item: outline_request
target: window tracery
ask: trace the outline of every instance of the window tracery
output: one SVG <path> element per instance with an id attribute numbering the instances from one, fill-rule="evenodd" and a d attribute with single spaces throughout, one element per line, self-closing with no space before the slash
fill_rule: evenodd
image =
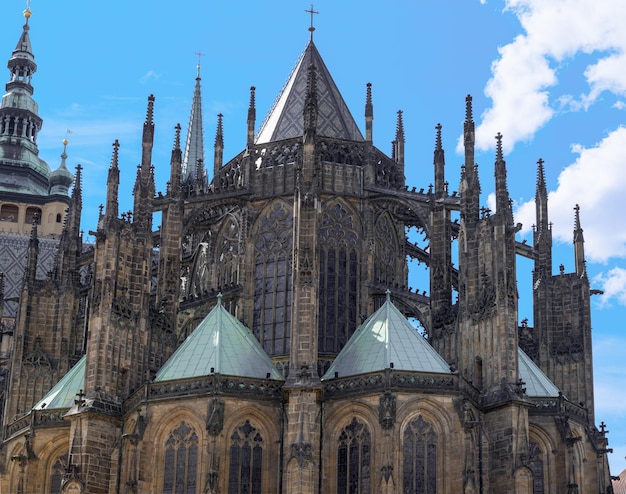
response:
<path id="1" fill-rule="evenodd" d="M 250 421 L 246 420 L 245 422 L 236 428 L 231 436 L 228 489 L 228 494 L 262 494 L 262 481 L 263 451 L 264 441 L 259 431 L 251 425 Z"/>
<path id="2" fill-rule="evenodd" d="M 292 282 L 292 271 L 291 248 L 293 221 L 291 214 L 283 204 L 275 203 L 267 213 L 258 220 L 258 226 L 254 238 L 255 254 L 254 277 L 254 303 L 253 332 L 270 356 L 284 355 L 289 352 L 291 320 Z"/>
<path id="3" fill-rule="evenodd" d="M 183 421 L 179 426 L 170 433 L 165 443 L 165 453 L 163 471 L 163 494 L 195 494 L 197 483 L 198 451 L 198 444 L 199 440 L 195 430 Z"/>
<path id="4" fill-rule="evenodd" d="M 371 437 L 368 428 L 354 417 L 350 423 L 340 432 L 337 456 L 337 494 L 370 494 L 370 479 Z"/>
<path id="5" fill-rule="evenodd" d="M 432 425 L 424 420 L 421 415 L 414 420 L 410 422 L 403 435 L 403 494 L 437 494 L 437 434 Z"/>

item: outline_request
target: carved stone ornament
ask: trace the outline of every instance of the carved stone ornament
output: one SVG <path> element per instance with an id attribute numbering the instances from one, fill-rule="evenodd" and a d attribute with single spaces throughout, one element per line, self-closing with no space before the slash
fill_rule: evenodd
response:
<path id="1" fill-rule="evenodd" d="M 224 425 L 224 414 L 225 404 L 223 400 L 217 397 L 215 397 L 209 402 L 208 409 L 206 427 L 209 434 L 215 436 L 221 433 Z"/>
<path id="2" fill-rule="evenodd" d="M 383 429 L 389 429 L 393 428 L 396 418 L 396 397 L 388 391 L 379 397 L 379 423 Z"/>
<path id="3" fill-rule="evenodd" d="M 292 443 L 290 449 L 292 458 L 295 458 L 300 468 L 304 467 L 306 463 L 312 461 L 312 446 L 309 442 L 300 441 L 296 443 Z"/>

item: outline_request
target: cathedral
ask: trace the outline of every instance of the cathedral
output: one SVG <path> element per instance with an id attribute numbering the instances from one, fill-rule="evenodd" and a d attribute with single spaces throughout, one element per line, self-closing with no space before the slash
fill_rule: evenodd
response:
<path id="1" fill-rule="evenodd" d="M 0 492 L 31 494 L 87 493 L 492 494 L 612 493 L 605 425 L 595 426 L 594 409 L 590 285 L 586 270 L 581 211 L 575 206 L 573 240 L 574 272 L 553 272 L 552 234 L 543 161 L 537 163 L 536 218 L 531 243 L 517 241 L 501 136 L 497 135 L 494 169 L 486 171 L 496 196 L 495 212 L 480 206 L 480 174 L 474 159 L 474 122 L 471 96 L 458 105 L 463 122 L 464 164 L 458 170 L 446 167 L 440 124 L 433 133 L 432 183 L 413 186 L 405 182 L 405 139 L 402 112 L 398 116 L 390 157 L 373 145 L 373 87 L 366 84 L 362 125 L 353 117 L 310 35 L 293 72 L 262 123 L 256 121 L 255 87 L 250 88 L 246 140 L 237 156 L 225 159 L 222 115 L 218 116 L 211 167 L 206 165 L 203 139 L 200 70 L 196 82 L 186 139 L 177 124 L 172 140 L 171 163 L 153 163 L 155 96 L 148 96 L 132 211 L 119 212 L 119 143 L 114 142 L 106 187 L 106 202 L 88 229 L 96 242 L 83 242 L 81 182 L 90 178 L 79 166 L 69 172 L 65 149 L 55 170 L 38 156 L 37 137 L 43 123 L 32 93 L 36 69 L 27 8 L 23 27 L 8 63 L 9 79 L 0 107 L 0 212 L 2 439 L 0 451 Z M 517 256 L 532 260 L 533 323 L 518 320 Z M 418 292 L 408 285 L 412 259 L 427 267 L 429 283 Z M 155 167 L 170 175 L 165 191 L 155 190 Z"/>

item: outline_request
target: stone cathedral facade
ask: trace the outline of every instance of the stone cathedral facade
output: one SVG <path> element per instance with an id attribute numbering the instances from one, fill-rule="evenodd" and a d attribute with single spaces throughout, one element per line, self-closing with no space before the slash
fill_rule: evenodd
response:
<path id="1" fill-rule="evenodd" d="M 26 257 L 17 289 L 15 317 L 5 311 L 7 348 L 0 471 L 1 493 L 359 493 L 539 493 L 611 493 L 606 430 L 595 426 L 589 280 L 586 274 L 580 212 L 575 209 L 574 272 L 553 272 L 552 245 L 543 162 L 537 163 L 536 220 L 532 244 L 517 241 L 500 135 L 496 138 L 495 177 L 496 211 L 481 207 L 479 172 L 474 160 L 474 123 L 471 97 L 465 100 L 464 134 L 465 160 L 460 170 L 446 167 L 439 125 L 434 134 L 433 177 L 421 188 L 406 185 L 403 119 L 399 111 L 391 157 L 374 146 L 372 86 L 365 88 L 364 134 L 348 109 L 311 36 L 291 76 L 263 123 L 257 125 L 254 87 L 250 92 L 246 142 L 234 158 L 225 160 L 222 115 L 218 116 L 211 168 L 205 160 L 199 72 L 186 140 L 176 126 L 170 163 L 151 163 L 153 143 L 158 97 L 149 96 L 143 129 L 142 159 L 135 178 L 133 211 L 119 212 L 118 188 L 121 178 L 117 141 L 113 147 L 104 208 L 90 226 L 96 244 L 83 245 L 81 230 L 81 181 L 89 179 L 87 171 L 68 172 L 64 161 L 54 173 L 37 158 L 36 138 L 42 123 L 32 96 L 35 65 L 27 20 L 9 63 L 10 78 L 0 109 L 0 174 L 18 181 L 18 171 L 38 186 L 22 191 L 0 190 L 0 212 L 15 212 Z M 533 323 L 519 322 L 516 256 L 533 259 Z M 430 282 L 418 292 L 409 288 L 408 259 L 427 265 Z M 42 245 L 53 237 L 47 219 L 61 223 L 49 268 L 42 269 Z M 156 191 L 154 173 L 170 168 L 165 191 Z M 449 191 L 449 181 L 459 183 L 458 192 Z M 424 331 L 418 332 L 409 321 L 418 320 Z M 152 224 L 156 212 L 161 212 L 161 225 Z M 28 207 L 41 210 L 27 219 Z"/>

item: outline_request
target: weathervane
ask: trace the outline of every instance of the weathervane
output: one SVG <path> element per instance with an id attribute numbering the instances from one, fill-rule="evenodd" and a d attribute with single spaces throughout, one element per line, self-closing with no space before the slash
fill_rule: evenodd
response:
<path id="1" fill-rule="evenodd" d="M 305 10 L 305 12 L 310 14 L 310 18 L 311 17 L 309 30 L 311 34 L 310 35 L 310 39 L 312 42 L 313 37 L 313 33 L 315 30 L 315 28 L 313 24 L 313 19 L 314 14 L 319 14 L 319 12 L 313 10 L 313 4 L 311 4 L 309 10 Z"/>
<path id="2" fill-rule="evenodd" d="M 23 14 L 26 19 L 26 23 L 28 24 L 28 19 L 31 17 L 32 13 L 30 9 L 30 4 L 31 0 L 26 0 L 26 8 L 23 13 Z"/>

